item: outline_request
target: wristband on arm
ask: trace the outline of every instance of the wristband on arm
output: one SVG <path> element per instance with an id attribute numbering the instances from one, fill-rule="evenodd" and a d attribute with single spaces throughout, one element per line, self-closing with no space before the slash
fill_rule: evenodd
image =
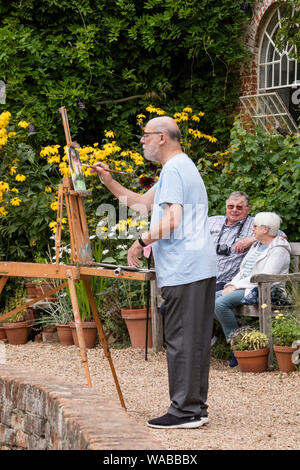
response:
<path id="1" fill-rule="evenodd" d="M 143 246 L 143 248 L 147 246 L 142 239 L 141 236 L 138 238 L 138 241 L 141 246 L 142 248 Z"/>

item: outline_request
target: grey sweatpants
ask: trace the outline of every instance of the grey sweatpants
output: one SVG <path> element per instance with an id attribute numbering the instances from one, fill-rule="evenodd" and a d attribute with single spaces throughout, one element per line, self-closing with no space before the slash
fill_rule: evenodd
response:
<path id="1" fill-rule="evenodd" d="M 178 417 L 199 416 L 207 416 L 207 407 L 206 402 L 207 398 L 210 354 L 211 340 L 214 316 L 215 290 L 216 278 L 210 278 L 178 286 L 164 287 L 160 290 L 165 301 L 164 326 L 164 333 L 167 350 L 167 357 L 169 381 L 169 389 L 171 404 L 168 412 Z"/>

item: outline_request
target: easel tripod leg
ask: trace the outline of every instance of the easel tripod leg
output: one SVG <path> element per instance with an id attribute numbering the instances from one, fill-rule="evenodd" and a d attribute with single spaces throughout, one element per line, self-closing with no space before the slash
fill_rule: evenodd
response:
<path id="1" fill-rule="evenodd" d="M 93 295 L 90 285 L 88 280 L 83 280 L 92 311 L 94 319 L 96 323 L 100 339 L 104 352 L 104 353 L 108 360 L 115 383 L 119 398 L 122 407 L 126 410 L 126 408 L 122 393 L 116 373 L 108 346 L 103 329 L 101 320 L 100 319 L 95 301 Z"/>
<path id="2" fill-rule="evenodd" d="M 84 367 L 88 386 L 92 387 L 89 369 L 88 364 L 87 353 L 84 339 L 83 334 L 81 321 L 79 311 L 78 303 L 74 281 L 70 272 L 68 272 L 68 282 L 73 309 L 74 317 L 78 340 L 82 362 Z"/>
<path id="3" fill-rule="evenodd" d="M 2 276 L 0 280 L 0 295 L 8 279 L 8 276 Z"/>

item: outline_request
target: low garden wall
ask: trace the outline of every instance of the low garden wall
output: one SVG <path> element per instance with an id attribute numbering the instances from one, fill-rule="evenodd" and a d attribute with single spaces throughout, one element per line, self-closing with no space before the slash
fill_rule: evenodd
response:
<path id="1" fill-rule="evenodd" d="M 73 384 L 67 384 L 52 378 L 0 365 L 0 450 L 11 449 L 44 450 L 101 450 L 107 449 L 122 450 L 143 449 L 147 450 L 162 449 L 161 444 L 155 441 L 143 426 L 136 423 L 127 414 L 118 403 L 90 388 Z"/>

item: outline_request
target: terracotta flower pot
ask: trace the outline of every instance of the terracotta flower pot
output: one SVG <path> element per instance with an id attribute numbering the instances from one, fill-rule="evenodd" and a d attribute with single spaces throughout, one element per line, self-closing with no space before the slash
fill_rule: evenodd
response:
<path id="1" fill-rule="evenodd" d="M 44 327 L 42 333 L 42 338 L 43 342 L 54 343 L 58 342 L 58 338 L 56 332 L 56 327 L 54 326 L 50 326 L 52 327 Z"/>
<path id="2" fill-rule="evenodd" d="M 89 349 L 93 348 L 95 345 L 97 337 L 97 327 L 95 321 L 90 321 L 92 322 L 82 322 L 82 327 L 85 344 L 86 348 Z M 75 323 L 76 322 L 70 322 L 70 325 L 72 333 L 74 343 L 76 347 L 79 347 L 79 345 L 76 328 Z"/>
<path id="3" fill-rule="evenodd" d="M 234 354 L 237 360 L 239 365 L 242 372 L 266 372 L 268 365 L 268 359 L 269 347 L 261 349 L 255 350 L 242 351 L 234 350 Z"/>
<path id="4" fill-rule="evenodd" d="M 143 308 L 128 309 L 126 308 L 121 309 L 121 313 L 122 317 L 125 321 L 129 334 L 131 342 L 133 348 L 145 349 L 146 341 L 146 321 L 147 309 L 143 307 Z M 151 309 L 149 310 L 148 331 L 148 338 L 147 345 L 150 349 L 152 346 L 152 336 L 151 313 Z"/>
<path id="5" fill-rule="evenodd" d="M 7 338 L 4 327 L 2 326 L 0 326 L 0 341 L 7 340 Z"/>
<path id="6" fill-rule="evenodd" d="M 32 283 L 26 283 L 25 286 L 27 290 L 28 299 L 33 299 L 37 297 L 38 296 L 37 289 L 37 285 Z"/>
<path id="7" fill-rule="evenodd" d="M 69 324 L 64 325 L 62 324 L 57 324 L 56 326 L 59 339 L 61 345 L 64 346 L 69 346 L 74 344 L 74 342 L 71 328 Z"/>
<path id="8" fill-rule="evenodd" d="M 41 285 L 38 285 L 36 286 L 37 296 L 40 296 L 50 291 L 54 288 L 55 288 L 55 284 L 50 282 L 42 282 Z M 45 298 L 45 301 L 53 302 L 57 301 L 57 299 L 56 294 L 51 294 L 51 296 Z"/>
<path id="9" fill-rule="evenodd" d="M 286 346 L 282 346 L 274 344 L 273 348 L 276 355 L 277 362 L 278 362 L 279 369 L 284 372 L 292 372 L 296 370 L 296 368 L 291 359 L 293 352 L 297 350 L 297 348 L 294 348 Z"/>
<path id="10" fill-rule="evenodd" d="M 3 323 L 3 325 L 9 343 L 15 345 L 25 344 L 27 342 L 28 334 L 28 322 L 26 321 L 20 321 L 22 322 L 8 323 Z"/>

